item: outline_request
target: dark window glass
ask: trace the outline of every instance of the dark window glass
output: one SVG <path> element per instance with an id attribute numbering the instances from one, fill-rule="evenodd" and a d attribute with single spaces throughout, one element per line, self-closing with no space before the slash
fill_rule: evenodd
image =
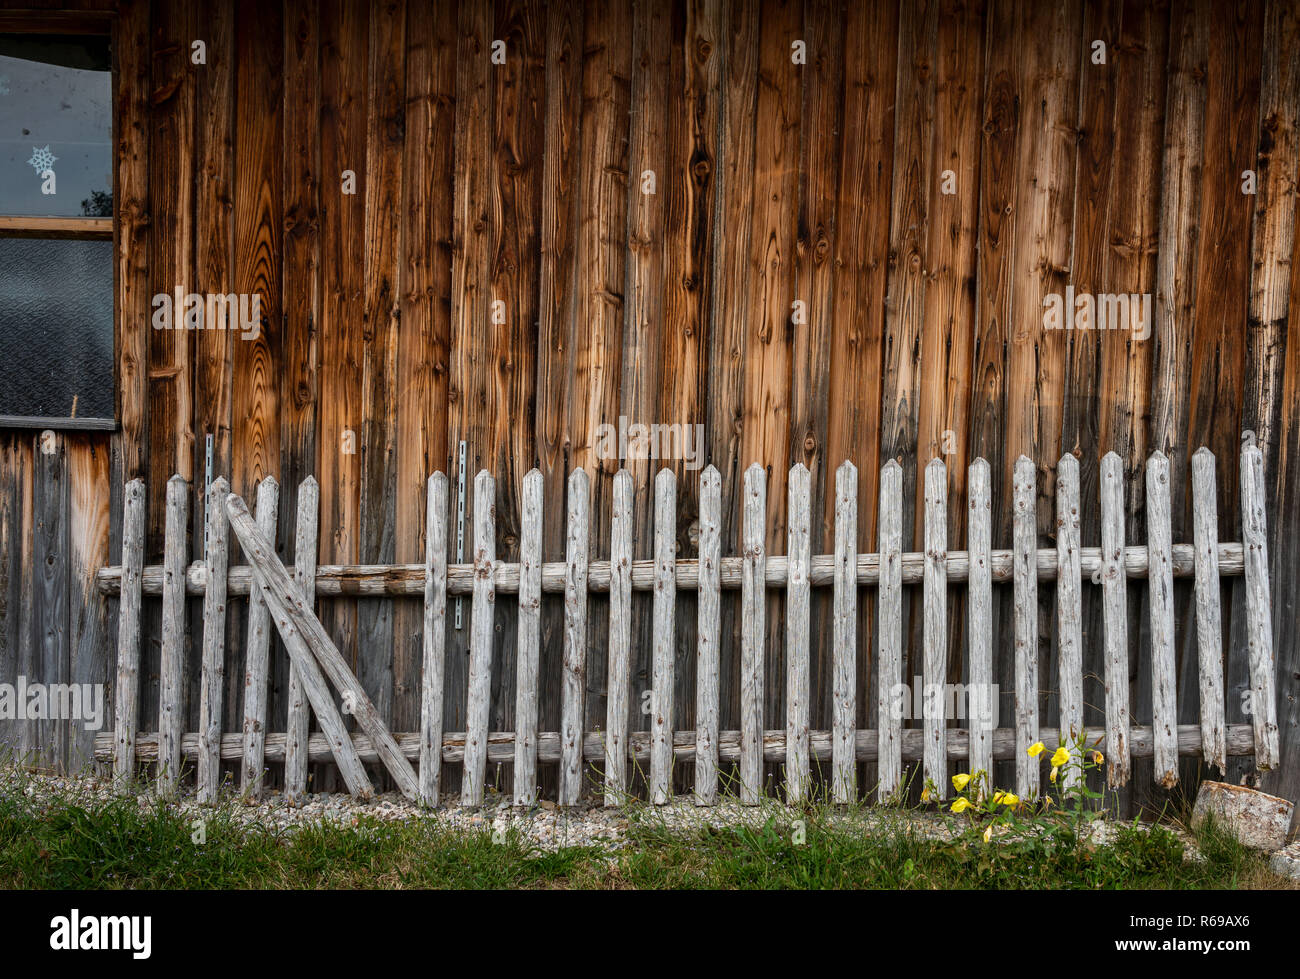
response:
<path id="1" fill-rule="evenodd" d="M 0 214 L 15 216 L 107 217 L 112 215 L 112 97 L 109 41 L 107 37 L 0 33 Z M 51 186 L 41 173 L 54 171 L 53 193 L 42 193 Z"/>
<path id="2" fill-rule="evenodd" d="M 111 241 L 22 238 L 0 238 L 0 416 L 38 416 L 113 419 L 113 294 Z"/>

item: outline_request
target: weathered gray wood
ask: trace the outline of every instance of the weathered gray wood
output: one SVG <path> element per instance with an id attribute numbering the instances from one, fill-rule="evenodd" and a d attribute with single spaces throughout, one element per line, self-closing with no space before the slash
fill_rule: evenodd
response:
<path id="1" fill-rule="evenodd" d="M 811 770 L 808 752 L 810 682 L 809 646 L 810 642 L 810 589 L 808 573 L 810 560 L 810 474 L 804 463 L 798 463 L 789 470 L 788 483 L 786 626 L 786 707 L 787 759 L 785 773 L 787 803 L 795 805 L 802 803 L 810 788 Z"/>
<path id="2" fill-rule="evenodd" d="M 516 739 L 514 765 L 514 803 L 518 806 L 532 806 L 537 800 L 536 742 L 538 724 L 542 545 L 543 479 L 540 470 L 534 468 L 524 477 L 521 498 L 520 575 L 516 680 Z"/>
<path id="3" fill-rule="evenodd" d="M 675 670 L 676 538 L 676 475 L 669 469 L 661 469 L 655 480 L 655 526 L 654 549 L 656 573 L 653 607 L 653 626 L 651 722 L 652 744 L 649 790 L 651 802 L 658 805 L 668 802 L 672 795 L 672 756 Z"/>
<path id="4" fill-rule="evenodd" d="M 1102 562 L 1097 574 L 1102 587 L 1105 660 L 1105 669 L 1108 782 L 1113 789 L 1126 784 L 1131 772 L 1129 737 L 1130 728 L 1126 581 L 1122 561 L 1125 549 L 1124 536 L 1124 493 L 1122 460 L 1111 451 L 1102 458 L 1100 474 L 1100 486 Z"/>
<path id="5" fill-rule="evenodd" d="M 833 594 L 832 711 L 832 799 L 835 804 L 847 804 L 857 800 L 854 748 L 857 709 L 856 692 L 857 683 L 856 638 L 858 615 L 856 574 L 858 473 L 854 465 L 846 460 L 836 472 L 834 557 L 836 569 Z"/>
<path id="6" fill-rule="evenodd" d="M 256 802 L 260 797 L 264 771 L 264 749 L 271 622 L 269 610 L 256 582 L 250 594 L 245 658 L 243 731 L 245 742 L 245 751 L 241 772 L 241 795 L 246 802 Z M 267 476 L 258 485 L 255 519 L 259 530 L 268 541 L 275 541 L 280 488 L 273 477 Z"/>
<path id="7" fill-rule="evenodd" d="M 631 630 L 631 578 L 633 547 L 634 488 L 631 474 L 624 468 L 614 476 L 611 530 L 611 582 L 610 587 L 607 710 L 604 783 L 604 805 L 609 806 L 621 805 L 626 801 L 628 744 Z"/>
<path id="8" fill-rule="evenodd" d="M 1196 556 L 1195 596 L 1196 610 L 1201 729 L 1206 765 L 1216 765 L 1221 773 L 1226 771 L 1224 683 L 1220 580 L 1218 562 L 1217 492 L 1214 456 L 1207 447 L 1201 447 L 1192 457 L 1193 527 Z"/>
<path id="9" fill-rule="evenodd" d="M 712 464 L 700 473 L 699 494 L 699 590 L 697 624 L 696 739 L 695 792 L 697 805 L 713 805 L 717 802 L 718 784 L 717 744 L 719 719 L 720 566 L 721 552 L 721 476 Z"/>
<path id="10" fill-rule="evenodd" d="M 135 743 L 137 735 L 139 684 L 141 589 L 141 571 L 143 564 L 145 516 L 145 494 L 143 481 L 137 477 L 126 484 L 123 497 L 122 582 L 119 610 L 118 651 L 115 694 L 115 738 L 114 775 L 121 789 L 127 791 L 135 777 Z"/>
<path id="11" fill-rule="evenodd" d="M 421 719 L 419 762 L 419 799 L 424 806 L 436 806 L 439 797 L 442 754 L 440 748 L 443 736 L 446 627 L 446 594 L 448 539 L 448 480 L 443 472 L 434 472 L 427 480 L 426 499 L 425 586 L 423 608 Z"/>
<path id="12" fill-rule="evenodd" d="M 923 584 L 923 728 L 927 748 L 924 758 L 925 778 L 934 785 L 940 799 L 948 795 L 946 740 L 943 733 L 946 727 L 944 687 L 947 677 L 947 589 L 946 566 L 947 538 L 947 471 L 942 459 L 935 458 L 926 466 L 924 482 L 926 572 Z"/>
<path id="13" fill-rule="evenodd" d="M 1163 787 L 1170 788 L 1178 782 L 1178 761 L 1176 741 L 1177 715 L 1175 676 L 1173 586 L 1171 564 L 1171 526 L 1169 464 L 1166 456 L 1158 450 L 1148 458 L 1146 469 L 1146 497 L 1151 641 L 1153 726 L 1156 738 L 1153 779 Z"/>
<path id="14" fill-rule="evenodd" d="M 898 792 L 901 782 L 902 716 L 895 701 L 902 683 L 902 587 L 901 564 L 902 520 L 902 470 L 897 460 L 892 459 L 881 469 L 880 484 L 878 531 L 880 566 L 878 633 L 878 801 L 887 801 Z"/>
<path id="15" fill-rule="evenodd" d="M 1078 459 L 1066 452 L 1057 463 L 1057 485 L 1056 514 L 1058 569 L 1056 594 L 1058 637 L 1058 677 L 1060 728 L 1067 733 L 1067 743 L 1077 763 L 1078 759 L 1077 743 L 1083 736 L 1082 578 L 1080 566 L 1080 493 Z M 1070 765 L 1062 777 L 1062 787 L 1068 789 L 1078 782 L 1079 768 Z"/>
<path id="16" fill-rule="evenodd" d="M 306 797 L 308 768 L 307 743 L 310 733 L 310 709 L 297 667 L 291 660 L 289 668 L 284 793 L 286 802 L 292 806 L 300 805 Z M 295 537 L 295 558 L 294 579 L 305 607 L 314 611 L 315 601 L 315 580 L 318 540 L 319 502 L 319 486 L 314 477 L 309 476 L 299 485 Z"/>
<path id="17" fill-rule="evenodd" d="M 1266 520 L 1266 490 L 1262 452 L 1258 446 L 1251 444 L 1242 449 L 1240 488 L 1242 515 L 1242 541 L 1245 551 L 1246 630 L 1249 656 L 1251 695 L 1251 718 L 1254 729 L 1256 767 L 1261 771 L 1267 771 L 1277 766 L 1279 759 L 1279 738 L 1275 689 L 1275 664 L 1268 571 Z"/>
<path id="18" fill-rule="evenodd" d="M 589 478 L 585 470 L 578 469 L 571 474 L 568 484 L 566 556 L 567 571 L 566 576 L 561 730 L 563 751 L 560 769 L 558 801 L 560 805 L 571 806 L 579 801 L 582 788 L 582 738 L 585 709 L 588 600 L 588 574 L 590 519 L 590 501 Z"/>
<path id="19" fill-rule="evenodd" d="M 765 632 L 766 528 L 766 471 L 755 462 L 744 474 L 742 539 L 743 567 L 741 606 L 741 708 L 740 791 L 742 804 L 757 805 L 762 797 L 764 732 L 763 722 Z"/>
<path id="20" fill-rule="evenodd" d="M 287 570 L 275 555 L 272 543 L 261 534 L 242 499 L 233 493 L 226 500 L 228 520 L 253 568 L 275 623 L 291 659 L 297 660 L 314 714 L 335 747 L 340 768 L 352 794 L 365 796 L 373 790 L 363 768 L 354 764 L 356 757 L 322 674 L 332 682 L 364 731 L 372 738 L 382 760 L 403 794 L 414 800 L 419 786 L 413 773 L 373 705 L 316 616 L 306 606 Z"/>
<path id="21" fill-rule="evenodd" d="M 220 748 L 222 740 L 222 699 L 224 688 L 224 666 L 228 553 L 228 527 L 226 508 L 229 486 L 225 477 L 216 477 L 209 486 L 206 504 L 206 538 L 204 563 L 209 582 L 204 592 L 203 619 L 204 626 L 201 670 L 199 750 L 196 773 L 198 802 L 206 806 L 217 802 L 220 780 Z"/>
<path id="22" fill-rule="evenodd" d="M 967 528 L 970 569 L 968 592 L 968 629 L 969 681 L 981 701 L 991 706 L 995 704 L 992 645 L 991 506 L 990 465 L 982 458 L 978 458 L 968 467 L 968 521 Z M 972 774 L 983 772 L 989 780 L 993 775 L 992 725 L 980 717 L 972 716 L 970 720 L 971 753 L 970 766 Z"/>
<path id="23" fill-rule="evenodd" d="M 473 527 L 475 583 L 471 612 L 470 645 L 467 703 L 467 735 L 461 797 L 463 805 L 478 806 L 483 803 L 486 771 L 495 599 L 495 481 L 485 468 L 475 476 L 473 495 Z"/>
<path id="24" fill-rule="evenodd" d="M 183 730 L 183 703 L 186 630 L 186 608 L 184 583 L 186 540 L 188 521 L 188 487 L 184 478 L 177 473 L 168 480 L 166 491 L 164 562 L 165 571 L 162 616 L 162 641 L 159 684 L 159 760 L 156 787 L 159 794 L 170 797 L 176 790 L 181 766 L 180 741 Z"/>
<path id="25" fill-rule="evenodd" d="M 1033 556 L 1036 551 L 1036 474 L 1033 462 L 1023 455 L 1016 460 L 1013 473 L 1014 628 L 1015 656 L 1015 711 L 1018 752 L 1016 766 L 1017 792 L 1022 798 L 1037 794 L 1040 783 L 1040 763 L 1026 751 L 1038 738 L 1039 715 L 1038 706 L 1038 619 L 1037 578 L 1033 568 Z"/>

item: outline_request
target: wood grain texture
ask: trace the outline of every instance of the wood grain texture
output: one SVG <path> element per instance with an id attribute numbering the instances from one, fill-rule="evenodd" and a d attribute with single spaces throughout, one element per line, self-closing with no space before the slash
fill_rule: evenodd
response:
<path id="1" fill-rule="evenodd" d="M 1130 772 L 1129 662 L 1126 581 L 1120 563 L 1124 548 L 1124 486 L 1120 456 L 1110 451 L 1102 458 L 1100 496 L 1102 519 L 1101 525 L 1102 563 L 1096 578 L 1101 584 L 1103 596 L 1105 663 L 1105 709 L 1108 749 L 1105 753 L 1108 765 L 1108 782 L 1112 789 L 1127 784 Z"/>
<path id="2" fill-rule="evenodd" d="M 1196 567 L 1195 596 L 1201 729 L 1206 765 L 1217 765 L 1221 774 L 1225 771 L 1223 665 L 1222 623 L 1215 483 L 1214 455 L 1203 446 L 1192 457 L 1192 482 Z"/>
<path id="3" fill-rule="evenodd" d="M 970 574 L 968 586 L 969 675 L 970 685 L 993 705 L 994 671 L 992 621 L 992 582 L 990 554 L 990 539 L 992 522 L 990 494 L 991 477 L 989 464 L 981 457 L 970 464 L 968 479 L 968 502 L 967 543 L 970 560 Z M 991 725 L 971 719 L 970 772 L 973 776 L 981 771 L 990 779 L 993 774 L 993 761 Z"/>
<path id="4" fill-rule="evenodd" d="M 563 676 L 561 730 L 564 737 L 564 751 L 560 773 L 560 805 L 575 805 L 582 790 L 582 767 L 581 740 L 585 710 L 588 628 L 588 567 L 590 547 L 590 482 L 586 471 L 578 468 L 569 478 L 565 589 L 564 672 Z"/>
<path id="5" fill-rule="evenodd" d="M 444 473 L 436 472 L 428 477 L 426 500 L 425 559 L 424 593 L 422 627 L 421 719 L 419 762 L 419 798 L 424 806 L 436 805 L 439 797 L 441 769 L 441 743 L 444 727 L 444 681 L 446 646 L 446 560 L 448 539 L 449 501 L 448 481 Z"/>
<path id="6" fill-rule="evenodd" d="M 142 479 L 134 478 L 126 485 L 123 502 L 124 524 L 122 540 L 123 582 L 119 610 L 115 696 L 115 736 L 114 777 L 125 789 L 135 779 L 134 746 L 137 733 L 138 714 L 141 610 L 140 569 L 143 563 L 145 524 L 145 487 Z"/>
<path id="7" fill-rule="evenodd" d="M 222 699 L 224 691 L 228 551 L 228 525 L 225 506 L 230 484 L 225 477 L 216 477 L 209 488 L 206 503 L 206 525 L 204 567 L 206 582 L 203 605 L 203 634 L 199 745 L 197 768 L 197 795 L 200 804 L 212 804 L 217 801 L 220 784 L 220 747 L 222 740 Z"/>
<path id="8" fill-rule="evenodd" d="M 264 773 L 264 747 L 266 728 L 271 639 L 270 613 L 259 586 L 255 581 L 249 596 L 248 635 L 245 650 L 243 731 L 245 742 L 245 752 L 241 769 L 240 792 L 246 802 L 254 802 L 261 796 Z M 279 483 L 269 475 L 258 484 L 255 518 L 258 529 L 268 541 L 275 541 L 279 504 Z"/>
<path id="9" fill-rule="evenodd" d="M 809 534 L 811 518 L 811 474 L 801 461 L 790 469 L 788 477 L 789 514 L 786 552 L 787 558 L 786 612 L 786 713 L 787 757 L 785 777 L 786 801 L 792 805 L 799 805 L 811 790 L 811 772 L 807 741 L 810 724 L 809 690 L 810 602 L 809 566 L 811 557 Z"/>
<path id="10" fill-rule="evenodd" d="M 741 635 L 740 681 L 741 693 L 741 722 L 740 791 L 742 804 L 757 805 L 763 790 L 764 652 L 766 624 L 764 586 L 766 574 L 765 524 L 767 511 L 765 470 L 755 462 L 744 473 L 744 495 L 742 592 L 740 609 Z"/>
<path id="11" fill-rule="evenodd" d="M 932 459 L 925 469 L 924 486 L 925 515 L 924 528 L 926 567 L 923 588 L 923 727 L 928 750 L 924 760 L 924 777 L 936 787 L 938 800 L 948 796 L 947 761 L 944 750 L 947 663 L 947 588 L 946 567 L 947 545 L 947 471 L 942 459 Z"/>
<path id="12" fill-rule="evenodd" d="M 469 662 L 466 718 L 467 742 L 462 787 L 462 800 L 464 805 L 479 806 L 483 802 L 485 782 L 492 660 L 492 640 L 495 600 L 495 482 L 487 470 L 481 470 L 474 479 L 474 503 L 472 532 L 475 578 L 469 633 Z"/>
<path id="13" fill-rule="evenodd" d="M 305 798 L 307 786 L 307 756 L 306 747 L 310 732 L 310 712 L 306 694 L 298 668 L 291 663 L 289 668 L 286 719 L 286 749 L 284 767 L 284 786 L 286 803 L 299 806 Z M 315 583 L 317 563 L 319 515 L 319 487 L 314 477 L 309 476 L 299 485 L 295 526 L 295 556 L 294 579 L 306 608 L 314 613 L 316 592 Z"/>
<path id="14" fill-rule="evenodd" d="M 515 724 L 517 734 L 514 773 L 514 803 L 518 806 L 530 806 L 537 800 L 536 761 L 536 743 L 538 708 L 538 676 L 541 602 L 543 479 L 540 470 L 533 469 L 524 477 L 521 519 L 520 568 Z"/>
<path id="15" fill-rule="evenodd" d="M 651 802 L 659 806 L 670 800 L 672 793 L 673 700 L 675 671 L 676 549 L 676 477 L 670 469 L 661 469 L 655 479 L 655 580 L 653 610 L 654 620 L 650 724 L 652 749 L 649 788 Z"/>
<path id="16" fill-rule="evenodd" d="M 1263 453 L 1257 445 L 1242 449 L 1240 479 L 1242 532 L 1245 551 L 1246 630 L 1250 677 L 1250 695 L 1251 718 L 1255 734 L 1255 764 L 1260 771 L 1267 771 L 1277 764 L 1279 749 L 1275 684 L 1276 671 L 1268 571 L 1265 489 Z"/>
<path id="17" fill-rule="evenodd" d="M 881 470 L 879 488 L 879 552 L 881 572 L 878 593 L 879 610 L 878 627 L 878 685 L 879 781 L 877 787 L 877 801 L 889 800 L 900 790 L 901 774 L 902 715 L 896 702 L 902 685 L 902 602 L 901 557 L 903 509 L 903 472 L 896 460 L 890 459 Z"/>
<path id="18" fill-rule="evenodd" d="M 1058 641 L 1058 690 L 1060 729 L 1068 733 L 1067 742 L 1076 763 L 1080 760 L 1076 742 L 1085 739 L 1084 720 L 1082 618 L 1080 552 L 1079 475 L 1078 459 L 1067 453 L 1056 463 L 1057 483 L 1056 528 L 1058 567 L 1056 596 Z M 1062 788 L 1068 790 L 1078 782 L 1079 768 L 1068 767 L 1061 781 Z"/>
<path id="19" fill-rule="evenodd" d="M 634 494 L 631 474 L 625 468 L 615 475 L 612 498 L 609 621 L 609 662 L 606 699 L 607 703 L 604 801 L 605 806 L 621 805 L 626 800 L 629 714 L 632 577 L 632 555 Z"/>
<path id="20" fill-rule="evenodd" d="M 699 475 L 699 567 L 698 638 L 696 682 L 696 738 L 695 795 L 698 805 L 716 804 L 718 787 L 717 745 L 719 721 L 720 562 L 721 558 L 721 478 L 717 468 L 710 464 Z"/>
<path id="21" fill-rule="evenodd" d="M 1016 793 L 1025 798 L 1037 793 L 1040 783 L 1040 768 L 1038 760 L 1029 756 L 1026 750 L 1038 740 L 1039 712 L 1037 576 L 1030 569 L 1030 554 L 1035 550 L 1036 532 L 1035 522 L 1036 472 L 1033 462 L 1021 455 L 1015 462 L 1013 491 L 1015 571 L 1014 589 L 1015 651 L 1015 724 L 1018 748 L 1016 772 Z"/>
<path id="22" fill-rule="evenodd" d="M 853 745 L 857 724 L 857 657 L 858 599 L 856 578 L 858 527 L 858 471 L 847 459 L 836 471 L 835 514 L 835 579 L 833 599 L 833 677 L 832 688 L 833 748 L 832 797 L 836 805 L 857 801 L 857 777 Z"/>
<path id="23" fill-rule="evenodd" d="M 1178 779 L 1175 729 L 1177 725 L 1174 650 L 1173 579 L 1171 565 L 1169 478 L 1169 463 L 1163 453 L 1156 451 L 1146 465 L 1146 483 L 1149 587 L 1148 591 L 1151 631 L 1152 704 L 1156 746 L 1154 778 L 1162 787 L 1170 788 Z"/>
<path id="24" fill-rule="evenodd" d="M 175 474 L 167 483 L 161 663 L 159 689 L 159 762 L 156 789 L 162 796 L 172 796 L 177 789 L 180 772 L 180 737 L 184 727 L 185 705 L 183 700 L 185 657 L 187 634 L 185 591 L 185 557 L 188 514 L 188 488 L 184 477 Z"/>

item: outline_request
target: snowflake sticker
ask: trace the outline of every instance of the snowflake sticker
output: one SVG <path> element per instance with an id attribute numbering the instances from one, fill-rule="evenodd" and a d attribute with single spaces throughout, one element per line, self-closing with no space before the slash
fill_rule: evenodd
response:
<path id="1" fill-rule="evenodd" d="M 28 162 L 38 173 L 42 173 L 53 168 L 53 165 L 57 159 L 51 152 L 48 145 L 40 149 L 33 147 L 33 154 L 31 158 Z"/>

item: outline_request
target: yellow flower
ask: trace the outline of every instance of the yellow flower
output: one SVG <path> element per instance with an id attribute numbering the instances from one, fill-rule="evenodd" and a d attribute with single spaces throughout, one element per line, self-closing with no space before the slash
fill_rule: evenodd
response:
<path id="1" fill-rule="evenodd" d="M 951 780 L 955 790 L 960 791 L 964 790 L 966 786 L 971 780 L 971 775 L 964 773 L 959 773 L 953 776 Z"/>
<path id="2" fill-rule="evenodd" d="M 1053 767 L 1049 776 L 1049 780 L 1054 784 L 1056 782 L 1058 773 L 1059 771 L 1059 767 Z"/>
<path id="3" fill-rule="evenodd" d="M 1050 808 L 1050 806 L 1054 804 L 1053 798 L 1049 795 L 1044 795 L 1042 801 L 1045 809 Z"/>
<path id="4" fill-rule="evenodd" d="M 983 838 L 986 843 L 990 842 L 992 835 L 992 831 L 993 827 L 990 823 L 983 835 Z"/>
<path id="5" fill-rule="evenodd" d="M 1096 765 L 1100 765 L 1104 763 L 1105 759 L 1101 752 L 1094 750 L 1092 754 L 1092 759 Z"/>
<path id="6" fill-rule="evenodd" d="M 926 802 L 929 801 L 930 794 L 929 791 L 929 787 L 923 789 L 920 797 L 922 802 Z"/>
<path id="7" fill-rule="evenodd" d="M 951 805 L 951 812 L 959 813 L 970 807 L 971 804 L 967 798 L 959 798 Z"/>
<path id="8" fill-rule="evenodd" d="M 1060 767 L 1066 764 L 1070 758 L 1070 754 L 1067 748 L 1061 746 L 1056 751 L 1050 760 L 1051 764 L 1056 767 Z"/>
<path id="9" fill-rule="evenodd" d="M 1027 750 L 1028 754 L 1033 757 L 1036 757 L 1042 753 L 1045 749 L 1043 742 L 1039 741 L 1030 746 Z"/>
<path id="10" fill-rule="evenodd" d="M 1000 790 L 994 793 L 993 800 L 994 804 L 1002 804 L 1008 806 L 1013 806 L 1018 805 L 1020 800 L 1015 794 Z"/>

